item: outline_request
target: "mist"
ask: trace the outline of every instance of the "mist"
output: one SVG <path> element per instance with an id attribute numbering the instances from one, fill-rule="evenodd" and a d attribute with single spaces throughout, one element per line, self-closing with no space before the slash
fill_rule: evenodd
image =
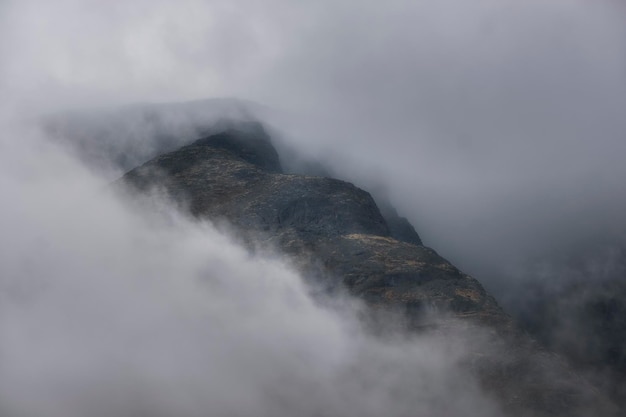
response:
<path id="1" fill-rule="evenodd" d="M 164 217 L 149 218 L 103 190 L 126 169 L 164 149 L 142 142 L 155 132 L 151 121 L 116 123 L 86 161 L 47 140 L 45 132 L 23 128 L 26 123 L 49 114 L 123 112 L 137 104 L 178 103 L 215 97 L 251 100 L 211 115 L 204 123 L 231 115 L 260 118 L 271 126 L 294 155 L 292 170 L 308 170 L 307 161 L 320 161 L 326 171 L 387 199 L 413 224 L 426 244 L 481 281 L 508 311 L 525 311 L 539 291 L 553 296 L 570 283 L 606 281 L 623 275 L 623 249 L 626 245 L 626 165 L 622 162 L 626 153 L 626 9 L 620 1 L 421 0 L 416 2 L 324 1 L 308 4 L 284 1 L 135 1 L 131 3 L 62 0 L 57 2 L 7 1 L 0 3 L 0 117 L 3 128 L 0 144 L 2 297 L 3 405 L 8 411 L 37 415 L 96 415 L 114 403 L 124 411 L 197 415 L 210 404 L 216 415 L 314 415 L 320 403 L 329 403 L 330 415 L 395 415 L 409 414 L 389 404 L 432 407 L 452 392 L 460 400 L 442 415 L 488 415 L 496 409 L 452 358 L 458 353 L 440 352 L 442 341 L 429 338 L 385 344 L 365 334 L 351 315 L 325 310 L 312 300 L 297 274 L 281 259 L 254 257 L 209 224 L 194 223 L 166 205 Z M 185 117 L 173 106 L 166 110 L 165 131 L 190 141 L 205 113 Z M 426 378 L 435 386 L 424 401 L 393 389 L 408 380 L 419 383 Z M 134 142 L 116 150 L 127 159 L 110 162 L 107 152 L 122 132 Z M 398 363 L 410 363 L 406 374 L 389 371 Z M 366 364 L 362 379 L 345 377 Z M 390 377 L 388 384 L 378 382 L 377 370 Z"/>
<path id="2" fill-rule="evenodd" d="M 2 92 L 17 115 L 95 108 L 141 102 L 175 102 L 217 97 L 250 99 L 274 109 L 270 120 L 302 155 L 323 161 L 339 176 L 371 190 L 383 190 L 428 243 L 503 297 L 514 277 L 530 274 L 528 265 L 544 261 L 555 252 L 594 242 L 624 241 L 624 163 L 626 122 L 622 116 L 626 94 L 625 11 L 622 3 L 613 1 L 431 1 L 384 3 L 339 1 L 302 5 L 278 0 L 261 3 L 188 0 L 175 5 L 163 1 L 110 5 L 99 2 L 4 2 Z"/>
<path id="3" fill-rule="evenodd" d="M 338 175 L 374 191 L 383 188 L 399 210 L 413 222 L 425 241 L 502 296 L 517 277 L 532 273 L 527 266 L 585 249 L 588 257 L 596 246 L 624 242 L 625 170 L 622 160 L 626 146 L 626 127 L 623 116 L 626 66 L 623 6 L 605 2 L 478 2 L 443 2 L 422 2 L 410 9 L 386 10 L 364 23 L 347 10 L 333 17 L 322 32 L 327 46 L 347 38 L 351 43 L 324 50 L 301 48 L 301 67 L 326 76 L 328 88 L 317 89 L 324 107 L 303 133 L 303 147 L 313 148 L 318 158 L 327 161 Z M 349 58 L 341 57 L 342 47 Z M 425 15 L 430 21 L 418 20 Z"/>
<path id="4" fill-rule="evenodd" d="M 72 416 L 149 415 L 153 416 L 248 415 L 271 416 L 304 415 L 412 415 L 416 412 L 431 415 L 498 415 L 496 406 L 480 389 L 478 383 L 461 363 L 467 357 L 463 335 L 408 337 L 399 335 L 383 340 L 370 335 L 357 321 L 358 303 L 346 300 L 341 309 L 324 308 L 314 299 L 298 274 L 280 256 L 256 256 L 208 223 L 193 221 L 167 203 L 154 201 L 159 210 L 147 210 L 126 200 L 35 131 L 15 130 L 24 141 L 17 143 L 4 140 L 1 162 L 0 188 L 5 202 L 1 209 L 0 273 L 0 411 L 7 416 Z"/>

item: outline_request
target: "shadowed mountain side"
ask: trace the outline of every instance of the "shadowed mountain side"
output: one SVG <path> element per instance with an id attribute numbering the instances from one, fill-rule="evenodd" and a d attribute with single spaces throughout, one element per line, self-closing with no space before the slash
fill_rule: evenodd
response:
<path id="1" fill-rule="evenodd" d="M 452 331 L 480 326 L 490 334 L 489 345 L 469 343 L 467 364 L 510 416 L 562 416 L 611 415 L 612 406 L 583 379 L 575 375 L 560 359 L 542 350 L 530 338 L 518 331 L 509 318 L 477 280 L 463 273 L 431 249 L 422 245 L 413 227 L 388 209 L 383 216 L 370 194 L 344 181 L 321 177 L 284 174 L 270 139 L 260 124 L 252 123 L 242 129 L 230 128 L 221 133 L 203 138 L 176 151 L 164 154 L 127 173 L 119 182 L 141 192 L 159 191 L 186 207 L 196 217 L 229 222 L 252 246 L 277 248 L 289 256 L 305 276 L 327 289 L 347 290 L 370 306 L 378 326 L 393 326 L 397 323 L 385 322 L 385 317 L 393 317 L 417 331 Z M 384 316 L 388 310 L 397 315 Z"/>

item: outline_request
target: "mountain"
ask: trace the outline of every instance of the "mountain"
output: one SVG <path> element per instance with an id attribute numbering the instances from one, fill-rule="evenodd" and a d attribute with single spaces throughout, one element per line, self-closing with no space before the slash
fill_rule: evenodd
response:
<path id="1" fill-rule="evenodd" d="M 462 273 L 431 249 L 424 246 L 412 226 L 398 217 L 384 217 L 370 194 L 346 182 L 330 178 L 282 174 L 277 154 L 261 126 L 250 122 L 236 130 L 232 129 L 199 140 L 174 152 L 162 155 L 124 175 L 124 181 L 143 191 L 156 187 L 164 187 L 172 200 L 185 203 L 193 215 L 218 221 L 225 220 L 256 241 L 296 256 L 303 265 L 308 275 L 337 277 L 331 285 L 339 284 L 373 304 L 394 305 L 400 300 L 410 309 L 416 312 L 430 308 L 450 310 L 463 317 L 477 317 L 486 322 L 508 323 L 509 319 L 476 280 Z"/>
<path id="2" fill-rule="evenodd" d="M 115 183 L 132 195 L 164 195 L 195 217 L 227 225 L 253 250 L 275 250 L 289 258 L 312 286 L 325 295 L 348 293 L 367 304 L 365 319 L 374 331 L 384 334 L 386 329 L 400 327 L 417 334 L 436 333 L 488 335 L 489 344 L 467 342 L 467 361 L 463 365 L 471 369 L 488 392 L 495 397 L 507 416 L 562 416 L 613 415 L 615 410 L 611 403 L 583 378 L 579 376 L 559 357 L 543 349 L 515 325 L 511 319 L 477 280 L 462 272 L 432 249 L 424 245 L 412 225 L 393 210 L 387 202 L 376 202 L 369 193 L 347 182 L 327 177 L 285 173 L 271 138 L 261 124 L 250 121 L 223 125 L 190 144 L 160 155 L 131 170 Z"/>

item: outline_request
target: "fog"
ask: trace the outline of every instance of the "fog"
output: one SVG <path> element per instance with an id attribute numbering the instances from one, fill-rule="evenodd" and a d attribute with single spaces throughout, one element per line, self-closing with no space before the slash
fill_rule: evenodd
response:
<path id="1" fill-rule="evenodd" d="M 495 408 L 454 362 L 462 354 L 441 349 L 441 341 L 430 339 L 385 343 L 369 338 L 351 316 L 323 309 L 311 300 L 297 275 L 280 260 L 254 258 L 209 224 L 197 225 L 168 207 L 164 217 L 146 218 L 103 190 L 123 169 L 95 150 L 88 166 L 24 125 L 47 114 L 123 112 L 137 103 L 174 103 L 216 97 L 246 99 L 244 110 L 268 122 L 300 160 L 320 160 L 329 172 L 387 198 L 413 223 L 425 243 L 480 280 L 509 311 L 523 309 L 529 280 L 550 289 L 572 281 L 612 279 L 623 272 L 623 249 L 626 241 L 626 164 L 622 163 L 626 152 L 626 9 L 620 1 L 558 0 L 319 1 L 311 4 L 281 0 L 254 1 L 168 0 L 121 2 L 62 0 L 53 2 L 8 0 L 0 3 L 0 145 L 2 332 L 2 405 L 8 413 L 34 415 L 98 415 L 102 402 L 126 412 L 198 415 L 210 404 L 216 415 L 415 414 L 415 406 L 441 411 L 441 396 L 459 398 L 441 415 L 489 415 Z M 124 162 L 132 165 L 158 150 L 133 143 Z M 428 382 L 425 399 L 393 387 Z M 151 133 L 150 121 L 129 127 L 137 143 Z M 167 124 L 186 131 L 175 110 Z M 238 105 L 224 114 L 242 113 Z"/>
<path id="2" fill-rule="evenodd" d="M 156 416 L 245 415 L 270 416 L 307 415 L 394 415 L 498 415 L 497 408 L 460 363 L 467 358 L 465 336 L 457 335 L 404 338 L 401 334 L 382 340 L 369 335 L 357 321 L 358 304 L 345 300 L 352 308 L 330 309 L 313 300 L 298 274 L 277 256 L 256 257 L 209 224 L 190 220 L 164 202 L 154 211 L 130 204 L 60 150 L 33 131 L 13 128 L 23 141 L 2 140 L 1 164 L 0 187 L 4 203 L 1 210 L 0 273 L 0 411 L 7 416 L 77 416 L 144 415 Z M 470 343 L 484 343 L 474 332 Z"/>
<path id="3" fill-rule="evenodd" d="M 309 6 L 280 0 L 230 2 L 190 0 L 175 3 L 138 1 L 128 4 L 70 0 L 58 2 L 4 2 L 2 92 L 16 114 L 105 107 L 140 102 L 169 102 L 227 96 L 253 100 L 274 110 L 271 120 L 302 155 L 324 161 L 337 175 L 370 189 L 384 189 L 397 208 L 412 221 L 425 241 L 503 297 L 513 277 L 529 275 L 527 265 L 545 261 L 552 253 L 597 241 L 623 241 L 625 124 L 622 111 L 626 100 L 625 7 L 618 1 L 557 0 L 553 1 L 425 0 L 416 2 L 324 1 Z"/>

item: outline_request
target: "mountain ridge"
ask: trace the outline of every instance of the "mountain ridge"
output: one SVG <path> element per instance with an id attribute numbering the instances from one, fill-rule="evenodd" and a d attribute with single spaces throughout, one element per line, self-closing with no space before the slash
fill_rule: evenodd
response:
<path id="1" fill-rule="evenodd" d="M 540 348 L 535 342 L 517 328 L 511 319 L 477 280 L 464 273 L 431 249 L 423 245 L 413 227 L 393 210 L 386 210 L 386 218 L 370 194 L 347 182 L 330 178 L 283 173 L 277 153 L 262 125 L 257 122 L 249 122 L 201 138 L 177 150 L 163 154 L 126 173 L 116 184 L 143 195 L 155 190 L 187 208 L 193 216 L 215 222 L 225 221 L 252 246 L 275 247 L 293 261 L 305 277 L 330 291 L 343 290 L 366 303 L 373 315 L 389 311 L 402 318 L 409 330 L 419 332 L 429 329 L 446 332 L 455 327 L 477 326 L 490 331 L 500 354 L 491 356 L 483 351 L 470 349 L 471 367 L 510 416 L 557 416 L 586 415 L 592 410 L 606 416 L 612 415 L 611 404 L 558 358 Z M 379 326 L 389 326 L 384 314 Z"/>

